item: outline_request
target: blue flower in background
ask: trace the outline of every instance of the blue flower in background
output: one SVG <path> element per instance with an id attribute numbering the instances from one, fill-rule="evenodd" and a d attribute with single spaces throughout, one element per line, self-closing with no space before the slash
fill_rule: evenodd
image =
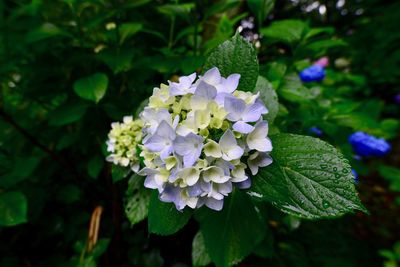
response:
<path id="1" fill-rule="evenodd" d="M 313 128 L 312 126 L 309 130 L 310 133 L 316 136 L 321 137 L 323 135 L 323 131 L 319 128 L 314 126 Z"/>
<path id="2" fill-rule="evenodd" d="M 349 142 L 352 146 L 355 153 L 362 157 L 375 156 L 379 157 L 386 155 L 390 151 L 391 147 L 387 141 L 382 138 L 377 138 L 373 136 L 363 132 L 354 132 L 349 138 Z"/>
<path id="3" fill-rule="evenodd" d="M 325 71 L 323 67 L 319 65 L 313 65 L 301 71 L 299 75 L 302 81 L 305 82 L 319 82 L 323 80 L 325 76 Z"/>
<path id="4" fill-rule="evenodd" d="M 359 177 L 357 172 L 353 169 L 351 171 L 354 177 L 354 183 L 358 184 L 359 180 Z"/>

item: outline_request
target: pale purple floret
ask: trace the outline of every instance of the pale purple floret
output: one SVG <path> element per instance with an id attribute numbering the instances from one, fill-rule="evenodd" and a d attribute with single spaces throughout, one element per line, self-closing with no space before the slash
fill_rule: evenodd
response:
<path id="1" fill-rule="evenodd" d="M 233 125 L 233 129 L 238 132 L 246 134 L 251 132 L 255 128 L 247 122 L 255 122 L 259 120 L 264 113 L 265 115 L 268 111 L 264 105 L 261 101 L 255 101 L 253 104 L 247 105 L 245 101 L 241 99 L 237 98 L 233 96 L 226 96 L 224 100 L 224 107 L 228 113 L 227 119 L 235 123 Z"/>
<path id="2" fill-rule="evenodd" d="M 209 84 L 203 81 L 200 81 L 198 84 L 196 89 L 194 93 L 195 95 L 203 97 L 210 100 L 215 98 L 217 94 L 217 90 L 215 87 L 215 86 Z"/>
<path id="3" fill-rule="evenodd" d="M 159 197 L 161 201 L 166 202 L 170 202 L 174 203 L 177 210 L 181 211 L 187 206 L 194 208 L 196 207 L 198 200 L 197 198 L 193 198 L 188 196 L 185 191 L 178 187 L 170 185 L 167 185 L 164 190 L 160 195 Z"/>
<path id="4" fill-rule="evenodd" d="M 160 152 L 160 158 L 163 160 L 171 154 L 173 150 L 173 142 L 176 137 L 175 131 L 174 130 L 166 121 L 162 121 L 157 128 L 155 132 L 152 136 L 145 140 L 144 145 L 149 151 L 154 152 Z"/>
<path id="5" fill-rule="evenodd" d="M 196 78 L 196 73 L 194 73 L 188 76 L 183 76 L 179 78 L 179 82 L 178 83 L 169 81 L 170 91 L 169 90 L 170 96 L 186 95 L 185 94 L 189 93 L 193 93 L 196 88 L 192 85 L 194 81 Z"/>
<path id="6" fill-rule="evenodd" d="M 248 167 L 249 167 L 252 174 L 252 175 L 256 175 L 258 173 L 258 169 L 261 167 L 265 167 L 271 164 L 272 164 L 273 161 L 271 157 L 266 153 L 260 152 L 256 152 L 249 156 L 248 161 Z"/>
<path id="7" fill-rule="evenodd" d="M 185 167 L 193 166 L 200 156 L 202 151 L 204 138 L 201 136 L 191 133 L 187 134 L 189 135 L 184 136 L 180 136 L 178 135 L 174 141 L 173 147 L 176 154 L 177 154 L 183 157 L 184 168 Z"/>
<path id="8" fill-rule="evenodd" d="M 237 143 L 237 141 L 234 136 L 231 130 L 228 129 L 222 136 L 219 142 L 222 154 L 222 158 L 227 161 L 236 160 L 236 159 L 240 159 L 244 152 L 244 149 L 240 147 Z"/>

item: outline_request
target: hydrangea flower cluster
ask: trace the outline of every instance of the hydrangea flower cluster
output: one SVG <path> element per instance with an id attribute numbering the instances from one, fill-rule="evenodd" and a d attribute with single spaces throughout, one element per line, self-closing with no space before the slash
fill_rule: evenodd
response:
<path id="1" fill-rule="evenodd" d="M 260 167 L 265 167 L 273 162 L 268 153 L 273 149 L 268 134 L 268 124 L 261 115 L 268 113 L 267 109 L 257 94 L 236 90 L 239 83 L 240 74 L 232 74 L 224 79 L 217 68 L 212 68 L 196 80 L 196 74 L 180 77 L 179 82 L 169 81 L 169 85 L 161 84 L 160 88 L 155 88 L 148 104 L 140 114 L 138 121 L 126 116 L 123 123 L 113 123 L 108 142 L 108 149 L 112 154 L 106 159 L 122 166 L 129 166 L 140 175 L 146 176 L 144 183 L 145 187 L 158 190 L 161 201 L 174 203 L 178 211 L 187 207 L 196 208 L 204 205 L 214 210 L 222 210 L 224 197 L 231 193 L 234 187 L 247 188 L 251 185 L 250 174 L 256 175 Z M 143 168 L 139 169 L 139 161 Z"/>
<path id="2" fill-rule="evenodd" d="M 106 159 L 108 161 L 121 166 L 125 167 L 129 167 L 135 172 L 139 171 L 139 160 L 137 148 L 142 139 L 142 130 L 143 124 L 141 120 L 133 120 L 133 116 L 125 116 L 122 123 L 115 122 L 111 124 L 112 128 L 108 135 L 107 147 L 107 151 L 111 153 Z"/>
<path id="3" fill-rule="evenodd" d="M 391 150 L 391 146 L 387 141 L 382 138 L 377 138 L 373 136 L 363 132 L 358 131 L 352 134 L 349 138 L 349 142 L 352 146 L 356 154 L 362 157 L 375 156 L 379 157 L 387 154 Z"/>

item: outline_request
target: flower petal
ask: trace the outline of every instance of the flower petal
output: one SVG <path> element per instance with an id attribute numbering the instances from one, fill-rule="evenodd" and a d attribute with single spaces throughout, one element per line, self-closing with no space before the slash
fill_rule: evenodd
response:
<path id="1" fill-rule="evenodd" d="M 208 208 L 218 211 L 222 210 L 223 206 L 223 198 L 222 200 L 218 200 L 211 198 L 207 198 L 205 202 L 205 204 Z"/>
<path id="2" fill-rule="evenodd" d="M 222 151 L 227 151 L 232 147 L 237 145 L 237 142 L 231 130 L 227 129 L 229 130 L 224 131 L 226 132 L 221 136 L 219 143 Z"/>
<path id="3" fill-rule="evenodd" d="M 218 68 L 217 67 L 213 67 L 204 74 L 201 78 L 201 80 L 203 80 L 207 83 L 211 85 L 215 85 L 219 84 L 221 79 L 221 75 Z"/>
<path id="4" fill-rule="evenodd" d="M 254 130 L 254 126 L 250 125 L 243 121 L 237 121 L 237 122 L 233 124 L 232 128 L 236 131 L 245 134 L 247 134 L 253 131 Z"/>
<path id="5" fill-rule="evenodd" d="M 255 103 L 249 106 L 247 106 L 242 116 L 243 121 L 248 122 L 254 122 L 259 120 L 262 115 L 262 114 L 266 114 L 268 111 L 264 105 L 264 104 L 258 101 L 255 102 Z"/>
<path id="6" fill-rule="evenodd" d="M 224 107 L 228 113 L 227 118 L 228 120 L 232 121 L 236 121 L 240 119 L 246 107 L 246 103 L 241 99 L 231 96 L 226 96 L 224 102 Z"/>
<path id="7" fill-rule="evenodd" d="M 229 93 L 231 93 L 235 91 L 239 83 L 240 75 L 241 74 L 232 74 L 229 76 L 221 82 L 221 83 L 224 88 L 224 92 Z"/>
<path id="8" fill-rule="evenodd" d="M 204 147 L 204 151 L 205 155 L 210 157 L 219 158 L 223 155 L 222 154 L 219 144 L 212 140 L 209 140 L 207 144 Z"/>
<path id="9" fill-rule="evenodd" d="M 200 81 L 195 91 L 195 95 L 203 97 L 207 99 L 213 99 L 215 98 L 217 94 L 217 90 L 214 86 L 207 83 L 203 81 Z"/>

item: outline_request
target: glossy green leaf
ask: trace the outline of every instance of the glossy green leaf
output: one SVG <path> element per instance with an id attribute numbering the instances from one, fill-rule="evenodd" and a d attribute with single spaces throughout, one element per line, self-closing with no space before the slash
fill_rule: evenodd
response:
<path id="1" fill-rule="evenodd" d="M 106 74 L 101 73 L 97 73 L 90 76 L 77 80 L 74 84 L 74 90 L 77 95 L 86 100 L 89 100 L 98 103 L 104 96 L 106 92 L 108 85 L 108 78 Z"/>
<path id="2" fill-rule="evenodd" d="M 218 67 L 222 76 L 228 76 L 234 73 L 239 73 L 241 76 L 238 88 L 240 90 L 247 91 L 251 91 L 254 89 L 258 76 L 259 69 L 257 55 L 255 49 L 249 42 L 245 40 L 238 34 L 237 34 L 227 41 L 226 41 L 217 47 L 210 55 L 207 59 L 204 68 L 205 71 L 214 67 Z"/>
<path id="3" fill-rule="evenodd" d="M 128 188 L 126 192 L 126 196 L 125 211 L 127 217 L 132 225 L 133 225 L 143 220 L 147 217 L 150 199 L 150 190 L 143 187 L 143 178 L 137 175 L 133 175 L 130 179 L 128 184 Z"/>
<path id="4" fill-rule="evenodd" d="M 269 81 L 260 75 L 255 86 L 254 92 L 260 92 L 260 97 L 266 106 L 268 110 L 268 113 L 263 117 L 271 124 L 272 124 L 275 118 L 278 113 L 279 107 L 278 97 L 275 90 L 272 87 L 271 83 L 267 82 Z"/>
<path id="5" fill-rule="evenodd" d="M 0 194 L 0 226 L 12 226 L 26 222 L 27 222 L 27 200 L 23 193 L 16 191 L 8 192 Z"/>
<path id="6" fill-rule="evenodd" d="M 192 265 L 195 267 L 200 267 L 209 265 L 211 263 L 211 259 L 207 251 L 206 250 L 204 242 L 204 238 L 201 232 L 199 231 L 195 236 L 193 240 L 192 247 Z"/>
<path id="7" fill-rule="evenodd" d="M 253 204 L 245 193 L 236 189 L 231 195 L 224 200 L 224 208 L 220 211 L 214 211 L 205 207 L 199 211 L 196 218 L 199 220 L 201 232 L 203 235 L 207 251 L 217 267 L 221 267 L 230 266 L 239 262 L 249 255 L 257 245 L 264 237 L 266 232 L 266 228 Z"/>
<path id="8" fill-rule="evenodd" d="M 189 220 L 191 216 L 192 212 L 187 208 L 182 211 L 178 211 L 172 203 L 166 203 L 159 200 L 158 194 L 157 190 L 153 190 L 151 195 L 148 213 L 148 228 L 151 233 L 162 235 L 170 235 L 175 233 L 185 226 Z"/>
<path id="9" fill-rule="evenodd" d="M 262 168 L 253 180 L 253 185 L 248 193 L 258 199 L 269 201 L 274 205 L 283 211 L 295 216 L 312 219 L 336 217 L 355 210 L 366 211 L 359 199 L 354 186 L 354 178 L 351 172 L 351 167 L 341 154 L 332 146 L 325 142 L 319 139 L 310 137 L 290 134 L 279 134 L 271 138 L 274 148 L 272 154 L 274 161 L 272 165 Z"/>

